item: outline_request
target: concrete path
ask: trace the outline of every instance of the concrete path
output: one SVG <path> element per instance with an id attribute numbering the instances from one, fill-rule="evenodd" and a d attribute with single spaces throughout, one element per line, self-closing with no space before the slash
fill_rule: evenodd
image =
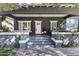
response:
<path id="1" fill-rule="evenodd" d="M 15 51 L 17 52 L 16 55 L 19 56 L 79 56 L 79 48 L 39 48 L 35 49 L 19 49 Z"/>

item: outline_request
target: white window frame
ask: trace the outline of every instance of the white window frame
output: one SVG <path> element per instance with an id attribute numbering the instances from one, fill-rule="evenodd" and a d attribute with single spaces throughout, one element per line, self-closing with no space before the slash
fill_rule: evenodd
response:
<path id="1" fill-rule="evenodd" d="M 50 29 L 52 32 L 52 23 L 56 23 L 55 22 L 57 23 L 58 21 L 51 20 L 50 23 Z"/>
<path id="2" fill-rule="evenodd" d="M 27 24 L 27 28 L 29 28 L 30 27 L 30 29 L 30 30 L 25 30 L 27 31 L 31 31 L 31 26 L 31 21 L 18 21 L 19 30 L 21 31 L 25 31 L 23 29 L 23 22 L 26 22 Z M 29 26 L 28 27 L 28 23 L 30 23 L 30 26 Z"/>

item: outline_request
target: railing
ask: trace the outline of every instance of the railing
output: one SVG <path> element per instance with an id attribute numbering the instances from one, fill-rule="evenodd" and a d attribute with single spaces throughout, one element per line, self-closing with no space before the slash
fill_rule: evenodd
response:
<path id="1" fill-rule="evenodd" d="M 79 32 L 52 32 L 52 34 L 66 34 L 70 35 L 74 34 L 75 35 L 79 35 Z"/>
<path id="2" fill-rule="evenodd" d="M 13 46 L 15 43 L 18 37 L 18 44 L 20 42 L 24 42 L 29 41 L 27 39 L 29 36 L 29 32 L 0 32 L 0 46 L 2 46 L 2 47 L 6 45 L 7 46 Z"/>
<path id="3" fill-rule="evenodd" d="M 62 41 L 62 44 L 66 46 L 72 47 L 73 46 L 79 46 L 79 39 L 78 41 L 79 37 L 79 32 L 52 32 L 52 40 L 54 38 L 53 42 L 54 41 L 56 44 L 58 41 Z M 57 42 L 56 43 L 56 41 L 57 41 Z"/>
<path id="4" fill-rule="evenodd" d="M 29 32 L 1 32 L 0 35 L 29 35 Z"/>

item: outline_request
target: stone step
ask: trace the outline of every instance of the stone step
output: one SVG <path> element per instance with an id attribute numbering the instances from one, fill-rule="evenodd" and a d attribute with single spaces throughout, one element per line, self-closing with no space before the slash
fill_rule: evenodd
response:
<path id="1" fill-rule="evenodd" d="M 52 40 L 29 40 L 29 42 L 52 42 Z"/>
<path id="2" fill-rule="evenodd" d="M 46 42 L 34 43 L 32 41 L 32 44 L 29 43 L 31 42 L 27 43 L 27 45 L 53 45 L 53 43 L 44 43 Z"/>
<path id="3" fill-rule="evenodd" d="M 30 38 L 30 40 L 50 40 L 50 38 L 42 39 L 39 38 L 37 39 Z"/>
<path id="4" fill-rule="evenodd" d="M 30 41 L 31 43 L 36 44 L 52 44 L 54 42 L 50 41 Z M 28 43 L 29 43 L 29 42 L 28 41 Z"/>
<path id="5" fill-rule="evenodd" d="M 54 48 L 54 45 L 29 45 L 31 46 L 27 46 L 27 48 L 38 48 L 45 47 L 43 48 L 52 47 Z"/>
<path id="6" fill-rule="evenodd" d="M 42 36 L 38 35 L 36 36 L 31 36 L 30 39 L 27 44 L 27 48 L 31 48 L 42 47 L 47 47 L 45 46 L 50 47 L 54 47 L 53 43 L 50 37 L 48 36 Z"/>
<path id="7" fill-rule="evenodd" d="M 29 40 L 32 41 L 51 41 L 51 39 L 46 40 L 44 39 L 40 40 L 42 39 L 36 40 L 37 39 L 33 40 Z"/>

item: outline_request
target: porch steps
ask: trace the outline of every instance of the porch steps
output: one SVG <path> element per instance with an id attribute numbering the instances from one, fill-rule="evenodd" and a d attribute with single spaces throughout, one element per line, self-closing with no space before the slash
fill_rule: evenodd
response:
<path id="1" fill-rule="evenodd" d="M 31 36 L 29 41 L 27 43 L 27 48 L 34 48 L 47 47 L 54 47 L 53 43 L 50 37 L 51 36 L 43 35 L 38 35 L 34 36 Z"/>

